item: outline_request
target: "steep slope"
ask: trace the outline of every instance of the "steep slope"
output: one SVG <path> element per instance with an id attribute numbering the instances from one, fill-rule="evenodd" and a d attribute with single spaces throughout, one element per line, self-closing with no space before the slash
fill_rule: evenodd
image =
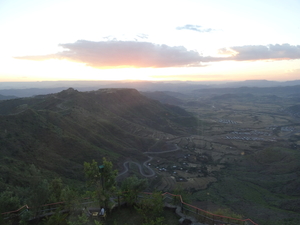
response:
<path id="1" fill-rule="evenodd" d="M 0 125 L 1 129 L 0 138 L 0 172 L 2 176 L 0 183 L 0 191 L 7 186 L 25 186 L 31 180 L 26 168 L 32 164 L 43 171 L 46 176 L 54 177 L 58 175 L 69 179 L 78 180 L 83 180 L 82 168 L 83 162 L 92 160 L 101 161 L 102 157 L 106 157 L 116 165 L 128 156 L 132 158 L 144 158 L 143 153 L 156 142 L 156 138 L 163 138 L 167 136 L 182 135 L 191 128 L 182 124 L 182 118 L 192 121 L 196 120 L 183 110 L 178 110 L 178 107 L 168 107 L 156 101 L 147 98 L 134 89 L 101 89 L 97 91 L 85 92 L 79 92 L 71 88 L 55 94 L 10 100 L 0 101 Z"/>

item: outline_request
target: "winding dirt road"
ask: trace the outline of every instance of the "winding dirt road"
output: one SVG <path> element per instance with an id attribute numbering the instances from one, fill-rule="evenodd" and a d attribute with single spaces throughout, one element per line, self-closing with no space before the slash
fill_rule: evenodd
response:
<path id="1" fill-rule="evenodd" d="M 128 164 L 131 163 L 132 163 L 138 166 L 140 174 L 143 176 L 148 178 L 151 177 L 155 176 L 155 171 L 149 166 L 148 165 L 149 162 L 152 161 L 153 157 L 149 156 L 148 157 L 149 159 L 142 163 L 144 164 L 141 165 L 140 163 L 129 160 L 124 162 L 123 165 L 125 169 L 123 172 L 119 173 L 117 177 L 118 177 L 125 174 L 129 171 Z M 175 149 L 161 152 L 145 152 L 142 154 L 162 154 L 166 153 L 173 152 L 180 150 L 179 146 L 177 144 Z M 142 165 L 149 171 L 149 173 L 145 173 L 142 167 Z"/>

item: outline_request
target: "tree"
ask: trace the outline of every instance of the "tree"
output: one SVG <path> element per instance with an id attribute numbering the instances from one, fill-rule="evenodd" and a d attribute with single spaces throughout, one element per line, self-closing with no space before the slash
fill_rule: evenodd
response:
<path id="1" fill-rule="evenodd" d="M 36 216 L 40 209 L 40 206 L 46 204 L 49 196 L 49 185 L 47 180 L 46 179 L 42 179 L 44 180 L 41 180 L 40 184 L 37 185 L 36 188 L 32 188 L 32 190 L 31 194 L 29 198 L 29 204 L 32 208 L 33 206 L 33 214 Z"/>
<path id="2" fill-rule="evenodd" d="M 61 196 L 63 188 L 63 184 L 61 178 L 54 178 L 50 183 L 49 185 L 50 193 L 49 201 L 52 202 L 58 202 L 62 200 Z"/>
<path id="3" fill-rule="evenodd" d="M 10 215 L 2 215 L 2 213 L 12 211 L 18 209 L 20 206 L 20 201 L 18 197 L 11 191 L 8 189 L 0 193 L 0 224 L 12 224 L 12 221 L 7 220 L 9 219 L 4 220 L 5 216 L 6 217 Z"/>
<path id="4" fill-rule="evenodd" d="M 74 190 L 72 189 L 68 186 L 62 189 L 61 196 L 63 203 L 64 201 L 65 207 L 69 212 L 71 214 L 73 213 L 78 205 L 78 193 Z"/>
<path id="5" fill-rule="evenodd" d="M 108 161 L 107 161 L 105 157 L 103 157 L 103 164 L 99 167 L 98 164 L 94 159 L 91 163 L 85 162 L 84 163 L 84 172 L 87 179 L 87 182 L 89 186 L 94 187 L 94 189 L 91 194 L 94 197 L 99 201 L 99 206 L 100 208 L 103 202 L 106 208 L 107 207 L 109 199 L 115 192 L 116 190 L 116 182 L 117 170 L 113 170 L 113 166 L 112 162 Z"/>
<path id="6" fill-rule="evenodd" d="M 80 215 L 79 215 L 72 220 L 70 221 L 68 221 L 68 225 L 85 225 L 89 223 L 89 218 L 83 213 Z"/>
<path id="7" fill-rule="evenodd" d="M 138 213 L 142 215 L 144 221 L 143 225 L 162 224 L 164 219 L 163 216 L 163 200 L 161 192 L 155 192 L 149 196 L 145 196 L 141 201 L 139 205 L 139 207 L 135 207 Z"/>
<path id="8" fill-rule="evenodd" d="M 122 183 L 121 188 L 122 194 L 126 202 L 131 206 L 135 203 L 137 199 L 137 195 L 147 187 L 148 185 L 147 179 L 139 179 L 135 176 L 133 176 L 125 179 Z"/>
<path id="9" fill-rule="evenodd" d="M 164 225 L 165 223 L 164 224 L 165 218 L 163 217 L 157 217 L 154 219 L 150 219 L 147 221 L 141 224 L 144 225 Z"/>
<path id="10" fill-rule="evenodd" d="M 40 170 L 35 167 L 36 166 L 32 164 L 29 168 L 29 172 L 31 176 L 30 184 L 29 186 L 28 201 L 28 205 L 33 208 L 34 215 L 38 212 L 38 207 L 44 204 L 46 204 L 49 197 L 50 192 L 49 188 L 49 184 L 47 180 L 42 178 L 42 175 Z"/>
<path id="11" fill-rule="evenodd" d="M 47 179 L 43 179 L 42 175 L 40 170 L 35 167 L 36 166 L 32 164 L 29 168 L 29 172 L 31 175 L 31 181 L 29 186 L 28 203 L 33 210 L 32 211 L 32 212 L 35 217 L 38 211 L 39 211 L 39 207 L 44 204 L 46 204 L 50 194 L 49 185 Z"/>
<path id="12" fill-rule="evenodd" d="M 57 209 L 55 213 L 49 217 L 46 217 L 44 224 L 45 225 L 68 225 L 67 220 L 67 218 L 68 214 L 64 213 L 61 212 L 60 209 Z"/>
<path id="13" fill-rule="evenodd" d="M 20 201 L 18 197 L 14 195 L 14 193 L 8 189 L 0 193 L 0 213 L 11 211 L 18 209 L 20 206 Z"/>

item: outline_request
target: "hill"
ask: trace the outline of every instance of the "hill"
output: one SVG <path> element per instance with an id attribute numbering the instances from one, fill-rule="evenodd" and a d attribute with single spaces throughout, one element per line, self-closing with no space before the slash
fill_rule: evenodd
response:
<path id="1" fill-rule="evenodd" d="M 2 176 L 0 183 L 0 190 L 10 187 L 26 187 L 31 179 L 27 169 L 32 164 L 41 170 L 45 177 L 52 178 L 58 176 L 73 182 L 79 182 L 84 179 L 82 166 L 84 161 L 96 160 L 101 161 L 102 157 L 106 157 L 118 166 L 127 158 L 137 159 L 146 157 L 142 153 L 146 151 L 159 140 L 176 135 L 181 135 L 192 129 L 181 122 L 184 116 L 184 121 L 191 120 L 190 125 L 196 119 L 177 107 L 164 105 L 158 102 L 147 98 L 134 89 L 101 89 L 97 91 L 81 92 L 70 88 L 55 94 L 43 95 L 32 97 L 0 101 L 0 126 L 3 130 L 0 134 L 0 172 Z"/>
<path id="2" fill-rule="evenodd" d="M 0 100 L 5 100 L 17 98 L 18 97 L 13 96 L 9 96 L 3 95 L 0 94 Z"/>

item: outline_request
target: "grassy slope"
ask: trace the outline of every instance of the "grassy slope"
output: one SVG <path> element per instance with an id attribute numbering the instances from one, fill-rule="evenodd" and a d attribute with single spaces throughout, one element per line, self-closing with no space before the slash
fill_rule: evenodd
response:
<path id="1" fill-rule="evenodd" d="M 219 174 L 218 181 L 210 186 L 207 190 L 201 191 L 194 194 L 195 198 L 202 201 L 207 200 L 212 201 L 220 205 L 229 207 L 240 214 L 250 218 L 257 218 L 258 224 L 299 224 L 300 218 L 299 213 L 300 209 L 299 190 L 300 179 L 299 175 L 300 159 L 300 153 L 296 151 L 277 147 L 265 149 L 254 155 L 246 157 L 239 164 L 230 166 L 225 169 L 222 174 Z"/>
<path id="2" fill-rule="evenodd" d="M 26 170 L 32 164 L 41 169 L 45 177 L 50 179 L 57 176 L 61 176 L 66 180 L 73 180 L 73 182 L 83 181 L 83 162 L 94 159 L 99 162 L 106 157 L 116 165 L 126 157 L 140 157 L 147 148 L 156 142 L 150 137 L 153 132 L 167 131 L 174 134 L 178 134 L 177 127 L 184 128 L 173 120 L 181 114 L 155 101 L 148 99 L 132 89 L 106 89 L 93 92 L 78 92 L 72 89 L 68 89 L 57 94 L 4 101 L 0 102 L 0 125 L 1 129 L 0 138 L 0 171 L 2 175 L 0 181 L 0 191 L 7 187 L 26 186 L 30 181 L 30 175 Z M 136 130 L 143 130 L 141 134 L 132 131 Z M 168 118 L 172 116 L 172 121 Z"/>

